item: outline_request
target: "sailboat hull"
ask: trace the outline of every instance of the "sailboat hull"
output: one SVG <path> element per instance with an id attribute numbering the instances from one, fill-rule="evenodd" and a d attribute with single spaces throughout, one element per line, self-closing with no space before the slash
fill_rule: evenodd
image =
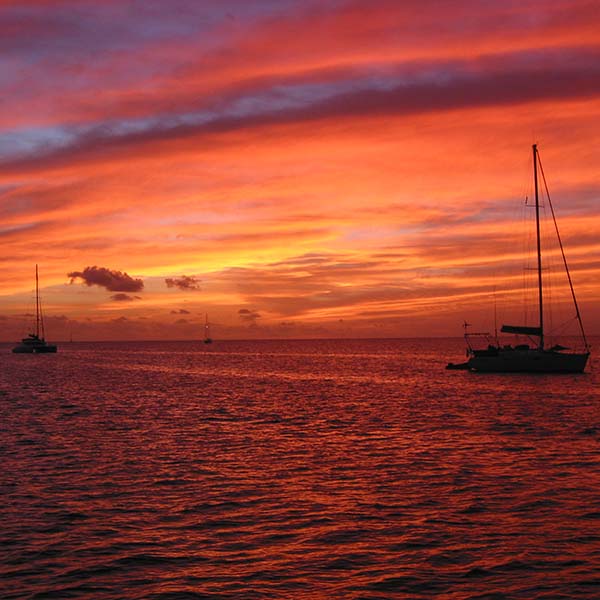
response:
<path id="1" fill-rule="evenodd" d="M 485 352 L 477 353 L 468 360 L 468 368 L 473 371 L 484 372 L 519 372 L 542 373 L 580 373 L 584 371 L 590 353 L 564 353 L 534 349 L 526 350 L 506 350 L 498 349 L 497 352 Z"/>
<path id="2" fill-rule="evenodd" d="M 57 353 L 57 346 L 49 344 L 40 345 L 36 345 L 26 344 L 22 343 L 14 347 L 12 350 L 13 353 Z"/>

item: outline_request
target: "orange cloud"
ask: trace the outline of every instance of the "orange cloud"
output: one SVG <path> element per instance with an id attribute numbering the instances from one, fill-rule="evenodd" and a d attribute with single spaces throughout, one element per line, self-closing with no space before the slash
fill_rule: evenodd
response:
<path id="1" fill-rule="evenodd" d="M 598 18 L 590 2 L 557 0 L 540 4 L 444 3 L 382 2 L 302 3 L 296 6 L 236 2 L 208 10 L 197 3 L 177 0 L 171 13 L 147 11 L 132 19 L 118 2 L 88 3 L 89 14 L 71 15 L 72 3 L 5 2 L 0 24 L 5 109 L 0 117 L 0 237 L 2 241 L 0 315 L 17 320 L 30 296 L 33 263 L 41 263 L 44 301 L 49 314 L 80 324 L 82 336 L 174 334 L 167 326 L 176 310 L 190 311 L 189 322 L 200 327 L 203 313 L 214 314 L 223 335 L 343 334 L 339 321 L 356 324 L 362 334 L 412 335 L 416 319 L 422 334 L 455 331 L 463 311 L 478 311 L 495 289 L 518 283 L 523 251 L 512 239 L 517 206 L 531 191 L 530 143 L 538 141 L 582 303 L 595 324 L 599 257 L 597 201 L 600 181 L 594 149 L 600 141 L 600 47 L 597 42 Z M 127 302 L 137 290 L 68 285 L 70 274 L 86 275 L 82 265 L 118 265 L 122 275 L 145 283 L 143 297 Z M 43 240 L 43 258 L 30 240 Z M 202 293 L 192 293 L 201 280 Z"/>

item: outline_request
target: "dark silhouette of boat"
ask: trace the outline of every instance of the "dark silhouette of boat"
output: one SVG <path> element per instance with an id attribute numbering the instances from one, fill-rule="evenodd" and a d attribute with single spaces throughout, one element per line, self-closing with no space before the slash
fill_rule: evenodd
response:
<path id="1" fill-rule="evenodd" d="M 12 349 L 13 353 L 57 353 L 57 345 L 48 343 L 45 339 L 44 326 L 40 297 L 39 294 L 39 285 L 38 266 L 36 263 L 36 273 L 35 277 L 36 285 L 36 310 L 35 333 L 30 333 L 27 337 L 22 339 L 20 343 Z"/>
<path id="2" fill-rule="evenodd" d="M 486 333 L 468 333 L 469 323 L 464 323 L 468 361 L 459 364 L 449 363 L 446 368 L 453 370 L 464 369 L 483 372 L 526 372 L 549 373 L 579 373 L 584 371 L 590 353 L 563 247 L 536 144 L 533 144 L 533 166 L 535 197 L 535 210 L 537 261 L 538 314 L 538 324 L 534 326 L 516 325 L 503 325 L 500 332 L 527 336 L 533 344 L 502 345 Z M 578 323 L 584 348 L 584 352 L 570 352 L 568 348 L 557 344 L 546 348 L 545 341 L 544 318 L 544 288 L 542 270 L 542 259 L 540 233 L 540 206 L 538 188 L 538 166 L 541 173 L 546 191 L 546 197 L 550 208 L 575 311 L 575 316 Z M 486 348 L 478 349 L 473 348 L 472 340 L 484 337 L 489 342 Z"/>
<path id="3" fill-rule="evenodd" d="M 206 344 L 210 344 L 214 341 L 213 340 L 210 335 L 210 325 L 208 319 L 208 314 L 206 314 L 206 317 L 204 329 L 205 336 L 203 342 Z"/>

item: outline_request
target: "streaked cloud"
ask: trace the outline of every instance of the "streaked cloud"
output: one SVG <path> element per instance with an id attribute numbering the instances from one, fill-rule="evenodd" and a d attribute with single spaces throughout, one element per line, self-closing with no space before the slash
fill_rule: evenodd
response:
<path id="1" fill-rule="evenodd" d="M 256 324 L 257 320 L 261 318 L 261 316 L 259 312 L 255 310 L 244 308 L 238 310 L 239 318 L 243 321 L 247 323 Z"/>
<path id="2" fill-rule="evenodd" d="M 111 300 L 118 302 L 128 302 L 141 299 L 141 297 L 139 296 L 134 296 L 124 293 L 117 293 L 110 296 Z"/>
<path id="3" fill-rule="evenodd" d="M 600 144 L 600 18 L 595 4 L 586 0 L 507 3 L 343 0 L 339 2 L 256 1 L 226 0 L 218 4 L 185 0 L 146 3 L 3 0 L 0 18 L 0 64 L 3 86 L 3 110 L 0 116 L 0 236 L 2 240 L 0 310 L 10 321 L 21 319 L 31 293 L 33 265 L 39 262 L 45 309 L 58 332 L 67 320 L 84 335 L 101 339 L 188 336 L 208 312 L 224 337 L 265 336 L 446 334 L 458 332 L 463 313 L 476 314 L 491 296 L 509 299 L 521 276 L 527 252 L 515 236 L 521 203 L 531 192 L 530 143 L 538 141 L 586 321 L 600 329 L 599 296 L 600 233 L 598 160 L 592 149 Z M 43 240 L 44 256 L 40 256 L 31 239 Z M 97 266 L 74 270 L 74 265 L 116 265 L 120 270 Z M 184 316 L 190 323 L 173 324 L 171 315 Z"/>

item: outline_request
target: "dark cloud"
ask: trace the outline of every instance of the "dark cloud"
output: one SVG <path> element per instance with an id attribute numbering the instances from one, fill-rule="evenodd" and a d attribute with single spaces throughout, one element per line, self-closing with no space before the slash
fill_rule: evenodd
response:
<path id="1" fill-rule="evenodd" d="M 183 309 L 178 309 L 176 310 L 172 310 L 171 309 L 170 314 L 190 314 L 190 311 Z"/>
<path id="2" fill-rule="evenodd" d="M 242 321 L 250 323 L 256 323 L 257 318 L 258 319 L 262 317 L 257 311 L 244 308 L 245 309 L 239 309 L 238 312 L 239 317 Z"/>
<path id="3" fill-rule="evenodd" d="M 165 282 L 168 288 L 172 288 L 176 287 L 182 290 L 200 290 L 200 280 L 193 276 L 182 275 L 181 277 L 175 278 L 166 278 Z"/>
<path id="4" fill-rule="evenodd" d="M 124 293 L 120 292 L 122 293 L 117 293 L 111 296 L 110 295 L 111 300 L 120 302 L 125 301 L 131 301 L 136 300 L 142 298 L 139 296 L 132 296 L 128 294 Z"/>
<path id="5" fill-rule="evenodd" d="M 144 287 L 143 279 L 136 279 L 123 272 L 109 269 L 102 267 L 93 266 L 87 267 L 82 271 L 75 271 L 68 273 L 72 283 L 77 279 L 81 279 L 88 286 L 97 285 L 105 288 L 109 291 L 120 292 L 136 292 L 141 291 Z"/>
<path id="6" fill-rule="evenodd" d="M 233 131 L 256 130 L 266 126 L 292 124 L 331 119 L 394 115 L 398 116 L 451 110 L 514 105 L 544 100 L 563 101 L 597 97 L 600 93 L 600 49 L 559 48 L 503 53 L 473 60 L 425 61 L 390 67 L 388 75 L 389 85 L 384 89 L 372 86 L 371 78 L 345 71 L 327 72 L 333 87 L 329 97 L 309 99 L 301 105 L 285 110 L 257 100 L 255 111 L 241 116 L 231 112 L 231 107 L 243 100 L 260 98 L 270 91 L 271 83 L 260 80 L 258 89 L 246 89 L 214 106 L 204 107 L 208 114 L 215 115 L 208 120 L 203 113 L 196 123 L 182 123 L 180 113 L 185 107 L 179 106 L 158 121 L 149 121 L 147 127 L 133 132 L 103 123 L 67 130 L 73 143 L 35 149 L 31 154 L 8 158 L 0 163 L 0 171 L 7 172 L 24 168 L 43 168 L 54 165 L 105 158 L 107 154 L 129 153 L 138 146 L 173 140 L 210 138 Z M 337 82 L 341 91 L 334 90 Z"/>

